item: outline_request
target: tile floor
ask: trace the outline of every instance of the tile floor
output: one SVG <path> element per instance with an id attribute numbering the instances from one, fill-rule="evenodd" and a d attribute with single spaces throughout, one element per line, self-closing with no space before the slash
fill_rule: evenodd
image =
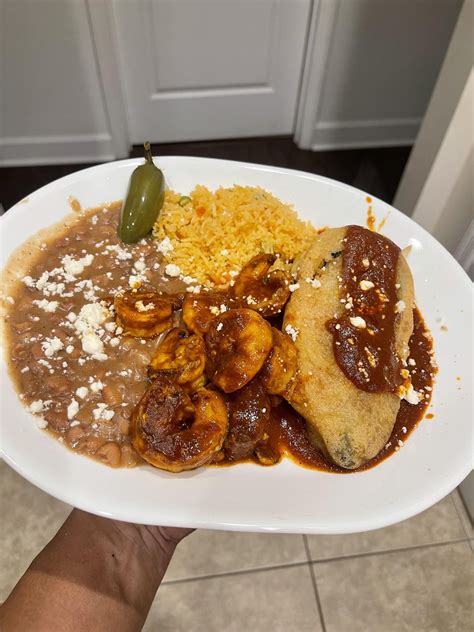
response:
<path id="1" fill-rule="evenodd" d="M 431 509 L 403 523 L 373 532 L 346 536 L 296 536 L 198 531 L 182 542 L 174 557 L 148 617 L 144 630 L 150 632 L 240 632 L 246 628 L 256 632 L 271 630 L 275 632 L 469 632 L 473 629 L 474 561 L 473 550 L 474 532 L 458 494 L 454 492 Z M 4 600 L 32 559 L 54 534 L 71 509 L 50 497 L 22 479 L 6 465 L 0 461 L 0 601 Z"/>

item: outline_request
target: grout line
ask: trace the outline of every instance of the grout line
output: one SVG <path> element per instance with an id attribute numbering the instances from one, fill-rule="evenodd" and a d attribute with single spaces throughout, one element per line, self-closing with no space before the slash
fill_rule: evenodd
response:
<path id="1" fill-rule="evenodd" d="M 311 560 L 311 564 L 321 564 L 329 562 L 335 562 L 360 558 L 384 555 L 395 553 L 402 553 L 415 550 L 421 550 L 429 548 L 435 548 L 469 541 L 467 537 L 463 537 L 445 541 L 422 544 L 377 551 L 359 553 L 348 555 L 331 557 L 323 559 Z"/>
<path id="2" fill-rule="evenodd" d="M 276 570 L 284 570 L 290 568 L 294 568 L 302 566 L 307 566 L 309 562 L 305 561 L 272 566 L 252 568 L 232 571 L 226 571 L 210 574 L 185 578 L 163 581 L 162 585 L 171 585 L 185 583 L 198 580 L 203 580 L 228 577 L 238 576 L 247 574 L 251 574 Z"/>
<path id="3" fill-rule="evenodd" d="M 450 493 L 451 500 L 455 508 L 457 514 L 467 538 L 471 539 L 473 536 L 473 529 L 471 521 L 461 496 L 458 489 L 457 489 Z"/>
<path id="4" fill-rule="evenodd" d="M 304 546 L 309 566 L 309 568 L 314 594 L 316 601 L 322 632 L 326 632 L 326 628 L 322 605 L 317 584 L 316 573 L 315 575 L 314 567 L 311 561 L 311 556 L 307 539 L 307 535 L 303 535 Z"/>
<path id="5" fill-rule="evenodd" d="M 161 585 L 172 585 L 210 579 L 222 578 L 277 570 L 282 570 L 304 566 L 309 564 L 311 568 L 314 564 L 321 564 L 374 556 L 405 552 L 414 550 L 440 547 L 465 542 L 469 544 L 469 539 L 468 537 L 454 539 L 449 541 L 437 542 L 386 550 L 331 557 L 323 559 L 314 560 L 309 556 L 307 551 L 308 560 L 306 561 L 260 567 L 231 571 L 226 571 L 204 575 L 168 580 L 164 580 Z"/>

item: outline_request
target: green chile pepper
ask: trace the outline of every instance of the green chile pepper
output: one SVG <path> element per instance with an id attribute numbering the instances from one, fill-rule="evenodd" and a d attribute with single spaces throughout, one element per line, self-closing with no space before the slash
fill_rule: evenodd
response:
<path id="1" fill-rule="evenodd" d="M 145 142 L 144 147 L 145 163 L 137 167 L 133 172 L 131 176 L 127 193 L 122 207 L 118 232 L 120 239 L 126 243 L 133 243 L 138 241 L 150 232 L 156 220 L 163 205 L 165 190 L 163 172 L 154 165 L 149 142 Z"/>

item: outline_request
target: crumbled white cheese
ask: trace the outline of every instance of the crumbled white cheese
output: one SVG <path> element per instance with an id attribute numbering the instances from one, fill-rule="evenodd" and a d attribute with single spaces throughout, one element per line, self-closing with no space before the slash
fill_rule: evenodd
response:
<path id="1" fill-rule="evenodd" d="M 120 341 L 120 339 L 116 337 L 110 339 L 109 344 L 113 347 L 115 347 L 119 345 Z"/>
<path id="2" fill-rule="evenodd" d="M 74 278 L 67 280 L 73 281 L 75 277 L 83 272 L 85 267 L 91 265 L 94 259 L 94 255 L 88 254 L 82 258 L 77 260 L 72 258 L 70 255 L 65 255 L 61 260 L 61 262 L 67 275 Z"/>
<path id="3" fill-rule="evenodd" d="M 77 401 L 78 400 L 72 399 L 70 403 L 67 408 L 67 416 L 68 420 L 73 420 L 79 410 L 79 405 Z"/>
<path id="4" fill-rule="evenodd" d="M 292 324 L 287 324 L 285 328 L 285 332 L 291 337 L 293 341 L 296 341 L 297 337 L 299 333 L 299 330 L 291 325 Z"/>
<path id="5" fill-rule="evenodd" d="M 157 250 L 163 254 L 165 256 L 166 256 L 171 252 L 173 251 L 173 246 L 168 236 L 167 235 L 164 239 L 157 244 Z"/>
<path id="6" fill-rule="evenodd" d="M 409 358 L 408 360 L 408 364 L 411 366 L 415 366 L 416 365 L 416 361 L 412 358 Z"/>
<path id="7" fill-rule="evenodd" d="M 104 307 L 98 303 L 88 303 L 90 304 L 83 305 L 78 316 L 74 322 L 74 326 L 78 334 L 89 332 L 88 331 L 96 329 L 109 317 L 109 311 Z"/>
<path id="8" fill-rule="evenodd" d="M 186 284 L 196 283 L 197 281 L 198 280 L 193 277 L 188 275 L 184 276 L 182 276 L 180 277 L 182 281 Z"/>
<path id="9" fill-rule="evenodd" d="M 7 295 L 6 300 L 9 304 L 14 304 L 15 302 L 14 298 L 12 296 L 8 296 Z"/>
<path id="10" fill-rule="evenodd" d="M 117 259 L 120 261 L 132 259 L 133 257 L 132 253 L 122 248 L 117 244 L 113 245 L 107 245 L 103 254 L 115 253 Z"/>
<path id="11" fill-rule="evenodd" d="M 295 290 L 299 289 L 300 285 L 299 283 L 294 283 L 296 284 L 290 284 L 288 287 L 289 291 L 292 292 L 297 291 Z"/>
<path id="12" fill-rule="evenodd" d="M 165 267 L 165 272 L 168 276 L 173 277 L 178 277 L 181 272 L 180 267 L 174 264 L 167 264 Z"/>
<path id="13" fill-rule="evenodd" d="M 366 328 L 366 322 L 362 317 L 358 316 L 354 317 L 350 317 L 350 322 L 353 326 L 357 328 L 362 329 Z"/>
<path id="14" fill-rule="evenodd" d="M 421 397 L 419 393 L 414 389 L 410 382 L 406 387 L 402 386 L 399 390 L 399 394 L 400 398 L 406 400 L 409 404 L 413 405 L 417 405 L 421 401 Z"/>
<path id="15" fill-rule="evenodd" d="M 211 306 L 209 309 L 209 310 L 213 315 L 218 316 L 220 313 L 220 311 L 218 307 L 216 306 Z"/>
<path id="16" fill-rule="evenodd" d="M 77 315 L 73 312 L 69 312 L 66 317 L 69 322 L 73 323 L 77 319 Z"/>
<path id="17" fill-rule="evenodd" d="M 142 273 L 146 270 L 146 265 L 143 259 L 138 259 L 140 260 L 135 261 L 133 265 L 134 268 L 137 272 Z"/>
<path id="18" fill-rule="evenodd" d="M 42 417 L 38 417 L 36 420 L 36 424 L 38 428 L 43 429 L 44 429 L 48 426 L 48 422 L 44 419 Z"/>
<path id="19" fill-rule="evenodd" d="M 314 278 L 307 277 L 305 280 L 305 282 L 306 282 L 312 286 L 313 288 L 317 289 L 321 287 L 321 283 L 318 279 Z"/>
<path id="20" fill-rule="evenodd" d="M 72 420 L 74 421 L 71 421 L 69 425 L 70 427 L 74 427 L 80 425 L 80 421 L 76 420 Z"/>
<path id="21" fill-rule="evenodd" d="M 64 345 L 62 341 L 56 336 L 52 338 L 46 338 L 42 344 L 42 348 L 46 356 L 46 357 L 50 358 L 55 355 L 57 351 L 63 349 Z"/>
<path id="22" fill-rule="evenodd" d="M 374 287 L 374 283 L 370 281 L 366 280 L 361 280 L 359 284 L 359 287 L 364 291 L 366 291 L 371 289 Z"/>
<path id="23" fill-rule="evenodd" d="M 74 346 L 72 345 L 68 345 L 65 350 L 66 350 L 66 353 L 71 354 L 74 350 Z"/>
<path id="24" fill-rule="evenodd" d="M 43 411 L 45 409 L 44 402 L 43 400 L 36 400 L 32 402 L 28 408 L 28 409 L 31 413 L 36 414 Z"/>
<path id="25" fill-rule="evenodd" d="M 84 399 L 87 397 L 88 393 L 88 388 L 84 386 L 77 388 L 75 392 L 76 396 L 80 398 L 80 399 Z"/>
<path id="26" fill-rule="evenodd" d="M 362 265 L 366 268 L 368 268 L 370 265 L 370 263 L 368 258 L 364 258 L 362 261 Z"/>
<path id="27" fill-rule="evenodd" d="M 34 288 L 35 287 L 35 283 L 32 277 L 30 276 L 24 276 L 22 279 L 22 281 L 26 286 L 30 288 Z"/>
<path id="28" fill-rule="evenodd" d="M 38 307 L 46 312 L 50 313 L 55 312 L 58 306 L 58 301 L 48 301 L 47 299 L 44 299 L 40 300 L 33 300 L 33 304 L 38 306 Z"/>
<path id="29" fill-rule="evenodd" d="M 223 256 L 228 256 L 229 252 L 228 249 L 224 249 L 222 250 L 221 250 L 220 254 Z"/>
<path id="30" fill-rule="evenodd" d="M 404 311 L 406 306 L 405 302 L 403 300 L 399 300 L 395 305 L 395 313 L 400 313 Z"/>
<path id="31" fill-rule="evenodd" d="M 103 353 L 104 345 L 102 341 L 98 335 L 92 332 L 84 334 L 82 341 L 82 350 L 91 355 Z"/>
<path id="32" fill-rule="evenodd" d="M 92 411 L 95 420 L 103 419 L 109 421 L 114 417 L 115 413 L 113 410 L 107 410 L 107 403 L 98 403 L 97 407 Z"/>
<path id="33" fill-rule="evenodd" d="M 90 386 L 91 391 L 95 393 L 98 393 L 102 391 L 104 387 L 104 384 L 100 381 L 102 380 L 98 380 L 96 381 L 91 383 Z"/>
<path id="34" fill-rule="evenodd" d="M 105 324 L 105 329 L 109 332 L 113 333 L 115 331 L 116 327 L 116 323 L 114 322 L 109 322 Z"/>
<path id="35" fill-rule="evenodd" d="M 26 366 L 22 368 L 20 372 L 23 373 L 25 373 L 29 371 L 30 370 L 29 366 Z"/>
<path id="36" fill-rule="evenodd" d="M 146 312 L 154 309 L 155 308 L 155 304 L 151 302 L 145 305 L 142 300 L 135 302 L 135 307 L 138 312 Z"/>
<path id="37" fill-rule="evenodd" d="M 128 281 L 130 288 L 134 289 L 138 289 L 142 284 L 142 277 L 140 276 L 134 275 L 130 275 Z"/>
<path id="38" fill-rule="evenodd" d="M 221 322 L 217 325 L 216 329 L 218 332 L 222 330 L 223 328 L 223 323 Z"/>

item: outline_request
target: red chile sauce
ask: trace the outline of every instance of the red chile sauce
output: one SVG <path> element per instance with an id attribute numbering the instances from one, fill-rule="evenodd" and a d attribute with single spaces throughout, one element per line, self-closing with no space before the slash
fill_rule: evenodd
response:
<path id="1" fill-rule="evenodd" d="M 342 293 L 346 308 L 341 316 L 330 320 L 327 325 L 333 336 L 333 350 L 335 359 L 340 369 L 357 388 L 369 392 L 394 392 L 402 380 L 400 373 L 400 363 L 395 350 L 395 324 L 397 316 L 395 306 L 397 302 L 396 273 L 400 248 L 382 235 L 352 224 L 347 230 L 342 261 L 341 277 Z M 359 328 L 351 322 L 357 316 L 361 321 L 364 328 Z M 372 284 L 368 289 L 361 288 L 360 283 Z"/>
<path id="2" fill-rule="evenodd" d="M 421 420 L 430 402 L 435 369 L 432 363 L 432 339 L 417 307 L 414 311 L 414 330 L 409 343 L 410 356 L 417 364 L 410 370 L 413 387 L 425 396 L 418 405 L 411 405 L 403 400 L 390 438 L 383 450 L 373 459 L 361 467 L 354 470 L 346 470 L 328 461 L 324 456 L 309 440 L 306 433 L 306 422 L 285 401 L 272 410 L 270 421 L 267 427 L 268 447 L 281 456 L 285 455 L 300 466 L 315 470 L 338 473 L 350 473 L 370 469 L 400 449 L 405 441 Z M 227 466 L 246 461 L 260 464 L 256 458 L 237 461 L 221 461 L 215 465 Z"/>

